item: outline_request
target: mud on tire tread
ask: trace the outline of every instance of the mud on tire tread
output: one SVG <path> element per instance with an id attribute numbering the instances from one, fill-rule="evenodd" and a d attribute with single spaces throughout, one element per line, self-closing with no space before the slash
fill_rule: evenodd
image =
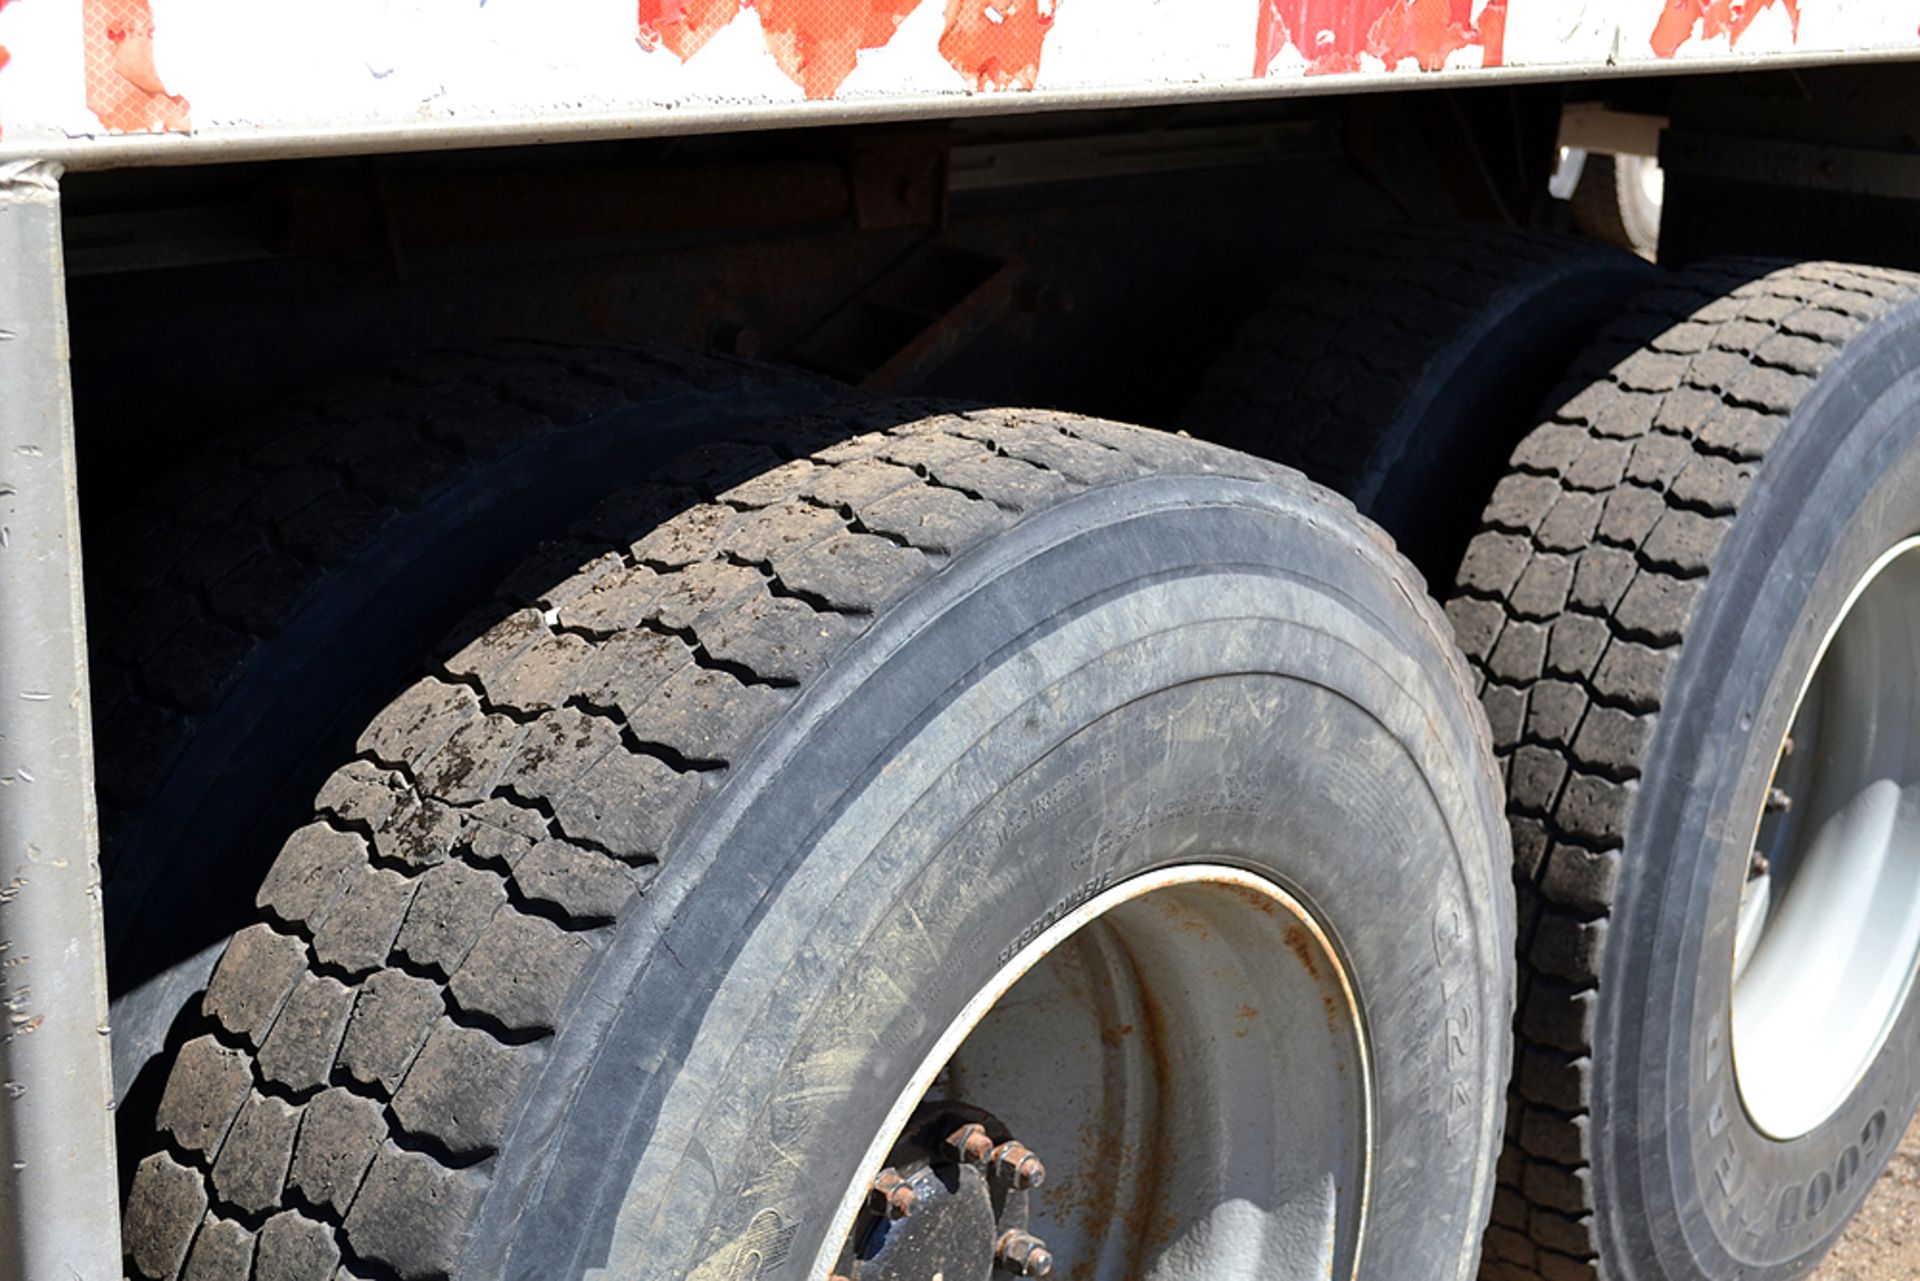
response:
<path id="1" fill-rule="evenodd" d="M 313 1277 L 331 1247 L 356 1277 L 447 1277 L 523 1086 L 625 905 L 645 890 L 690 814 L 725 781 L 731 762 L 888 605 L 1023 513 L 1170 462 L 1299 484 L 1298 478 L 1209 445 L 1061 414 L 984 411 L 923 417 L 884 407 L 786 423 L 686 452 L 603 504 L 568 537 L 534 553 L 479 621 L 457 629 L 432 671 L 372 720 L 350 760 L 322 788 L 312 821 L 291 834 L 259 896 L 262 919 L 233 938 L 202 1003 L 204 1029 L 179 1052 L 161 1109 L 161 1129 L 135 1177 L 127 1214 L 126 1255 L 135 1276 L 243 1278 L 242 1241 L 274 1242 Z M 613 788 L 647 796 L 648 803 L 611 815 L 598 799 Z M 243 1204 L 223 1169 L 249 1170 Z M 260 1143 L 242 1114 L 273 1117 Z"/>
<path id="2" fill-rule="evenodd" d="M 1898 272 L 1824 263 L 1797 265 L 1728 261 L 1674 275 L 1609 324 L 1570 373 L 1551 418 L 1520 442 L 1467 553 L 1447 612 L 1477 677 L 1508 788 L 1519 900 L 1521 990 L 1508 1132 L 1482 1274 L 1491 1281 L 1600 1278 L 1589 1176 L 1594 1014 L 1622 857 L 1646 857 L 1622 849 L 1638 779 L 1699 594 L 1747 492 L 1792 411 L 1847 342 L 1876 318 L 1920 295 L 1920 279 Z"/>

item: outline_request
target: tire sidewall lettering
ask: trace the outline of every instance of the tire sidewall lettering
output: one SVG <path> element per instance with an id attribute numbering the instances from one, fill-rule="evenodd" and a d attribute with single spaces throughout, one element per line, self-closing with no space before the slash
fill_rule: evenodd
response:
<path id="1" fill-rule="evenodd" d="M 1461 978 L 1461 967 L 1469 952 L 1469 930 L 1465 909 L 1451 893 L 1442 900 L 1434 915 L 1432 926 L 1436 978 L 1441 997 L 1446 1006 L 1444 1043 L 1440 1054 L 1449 1078 L 1445 1098 L 1445 1135 L 1449 1148 L 1459 1143 L 1471 1132 L 1475 1097 L 1472 1082 L 1476 1051 L 1476 1005 L 1472 985 Z"/>

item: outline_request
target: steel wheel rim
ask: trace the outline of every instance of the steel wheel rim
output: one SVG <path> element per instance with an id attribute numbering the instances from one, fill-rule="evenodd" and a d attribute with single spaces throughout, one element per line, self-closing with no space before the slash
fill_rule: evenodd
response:
<path id="1" fill-rule="evenodd" d="M 1755 831 L 1754 858 L 1743 890 L 1735 941 L 1731 1041 L 1735 1073 L 1745 1109 L 1758 1130 L 1782 1142 L 1811 1133 L 1839 1110 L 1876 1060 L 1907 1001 L 1920 960 L 1920 538 L 1909 538 L 1883 553 L 1858 581 L 1824 640 L 1799 697 Z"/>
<path id="2" fill-rule="evenodd" d="M 910 1121 L 942 1097 L 989 1110 L 1046 1163 L 1044 1182 L 1026 1193 L 1029 1229 L 1057 1260 L 1052 1276 L 1092 1279 L 1353 1277 L 1360 1263 L 1373 1128 L 1370 1063 L 1356 994 L 1337 949 L 1307 907 L 1272 881 L 1236 867 L 1187 863 L 1134 877 L 1064 914 L 1012 957 L 953 1020 L 887 1114 L 843 1199 L 810 1275 L 894 1281 L 890 1272 L 846 1262 L 876 1228 L 874 1186 Z M 1022 1273 L 969 1255 L 944 1271 L 947 1281 Z"/>

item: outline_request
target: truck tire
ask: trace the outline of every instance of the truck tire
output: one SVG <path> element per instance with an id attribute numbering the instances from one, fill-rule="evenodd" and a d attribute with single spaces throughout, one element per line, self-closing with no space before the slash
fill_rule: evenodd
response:
<path id="1" fill-rule="evenodd" d="M 1377 231 L 1322 255 L 1291 281 L 1212 369 L 1182 423 L 1192 434 L 1292 466 L 1347 497 L 1394 535 L 1401 549 L 1432 582 L 1448 582 L 1511 446 L 1534 425 L 1547 394 L 1600 325 L 1651 279 L 1650 269 L 1636 259 L 1576 238 L 1498 227 L 1413 223 Z"/>
<path id="2" fill-rule="evenodd" d="M 395 372 L 346 378 L 221 438 L 156 481 L 89 542 L 89 614 L 117 1096 L 128 1119 L 150 1113 L 159 1081 L 141 1078 L 181 1011 L 203 987 L 226 937 L 252 917 L 252 896 L 289 822 L 303 814 L 317 785 L 374 710 L 417 672 L 420 654 L 543 535 L 563 529 L 618 485 L 607 462 L 661 442 L 684 444 L 724 426 L 778 417 L 845 393 L 767 368 L 676 351 L 529 342 L 418 356 Z"/>
<path id="3" fill-rule="evenodd" d="M 1203 444 L 1061 414 L 874 412 L 781 428 L 800 456 L 770 468 L 756 447 L 659 460 L 593 524 L 603 541 L 574 574 L 520 574 L 521 605 L 455 636 L 447 658 L 371 720 L 260 888 L 261 918 L 231 941 L 178 1055 L 124 1217 L 129 1271 L 142 1278 L 377 1277 L 899 1277 L 931 1258 L 982 1276 L 994 1268 L 1119 1278 L 1155 1268 L 1351 1277 L 1364 1224 L 1367 1276 L 1423 1281 L 1470 1276 L 1492 1186 L 1512 1005 L 1510 858 L 1483 720 L 1445 625 L 1379 532 L 1295 474 Z"/>
<path id="4" fill-rule="evenodd" d="M 1518 446 L 1464 560 L 1448 614 L 1477 672 L 1507 782 L 1521 900 L 1520 1060 L 1485 1277 L 1655 1281 L 1802 1277 L 1835 1240 L 1904 1132 L 1920 1089 L 1920 1009 L 1911 998 L 1920 833 L 1914 830 L 1920 586 L 1911 544 L 1920 523 L 1920 281 L 1898 273 L 1851 266 L 1724 263 L 1694 270 L 1642 295 L 1579 361 L 1556 413 Z"/>

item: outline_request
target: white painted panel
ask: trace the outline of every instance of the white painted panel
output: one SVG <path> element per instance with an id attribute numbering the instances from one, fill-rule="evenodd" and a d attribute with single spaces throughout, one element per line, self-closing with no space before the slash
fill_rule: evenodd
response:
<path id="1" fill-rule="evenodd" d="M 1468 21 L 1420 28 L 1412 15 L 1444 12 L 1445 0 L 1372 0 L 919 0 L 863 0 L 910 10 L 883 46 L 862 51 L 843 81 L 812 76 L 833 101 L 808 103 L 793 59 L 784 67 L 771 48 L 760 15 L 792 25 L 811 16 L 791 0 L 714 0 L 740 11 L 685 62 L 669 48 L 642 45 L 636 6 L 657 0 L 89 0 L 0 0 L 0 40 L 13 58 L 0 72 L 0 157 L 45 154 L 77 163 L 169 157 L 464 144 L 1014 108 L 1290 92 L 1330 93 L 1362 85 L 1618 71 L 1920 52 L 1920 23 L 1909 6 L 1830 0 L 1748 0 L 1744 29 L 1711 31 L 1713 0 L 1670 0 L 1674 13 L 1708 15 L 1660 28 L 1669 0 L 1472 0 Z M 152 114 L 191 125 L 185 136 L 129 142 L 90 110 L 82 14 L 111 11 L 138 15 L 151 6 L 153 68 L 178 110 Z M 1032 97 L 1016 88 L 978 92 L 964 57 L 942 46 L 955 12 L 998 23 L 1018 5 L 1054 18 L 1043 43 Z M 1281 18 L 1289 39 L 1271 41 L 1265 77 L 1254 76 L 1264 5 Z M 830 0 L 818 13 L 851 12 L 862 0 Z M 1665 31 L 1671 60 L 1656 52 L 1656 29 Z M 1504 43 L 1492 37 L 1505 7 Z M 94 66 L 95 84 L 116 71 Z"/>

